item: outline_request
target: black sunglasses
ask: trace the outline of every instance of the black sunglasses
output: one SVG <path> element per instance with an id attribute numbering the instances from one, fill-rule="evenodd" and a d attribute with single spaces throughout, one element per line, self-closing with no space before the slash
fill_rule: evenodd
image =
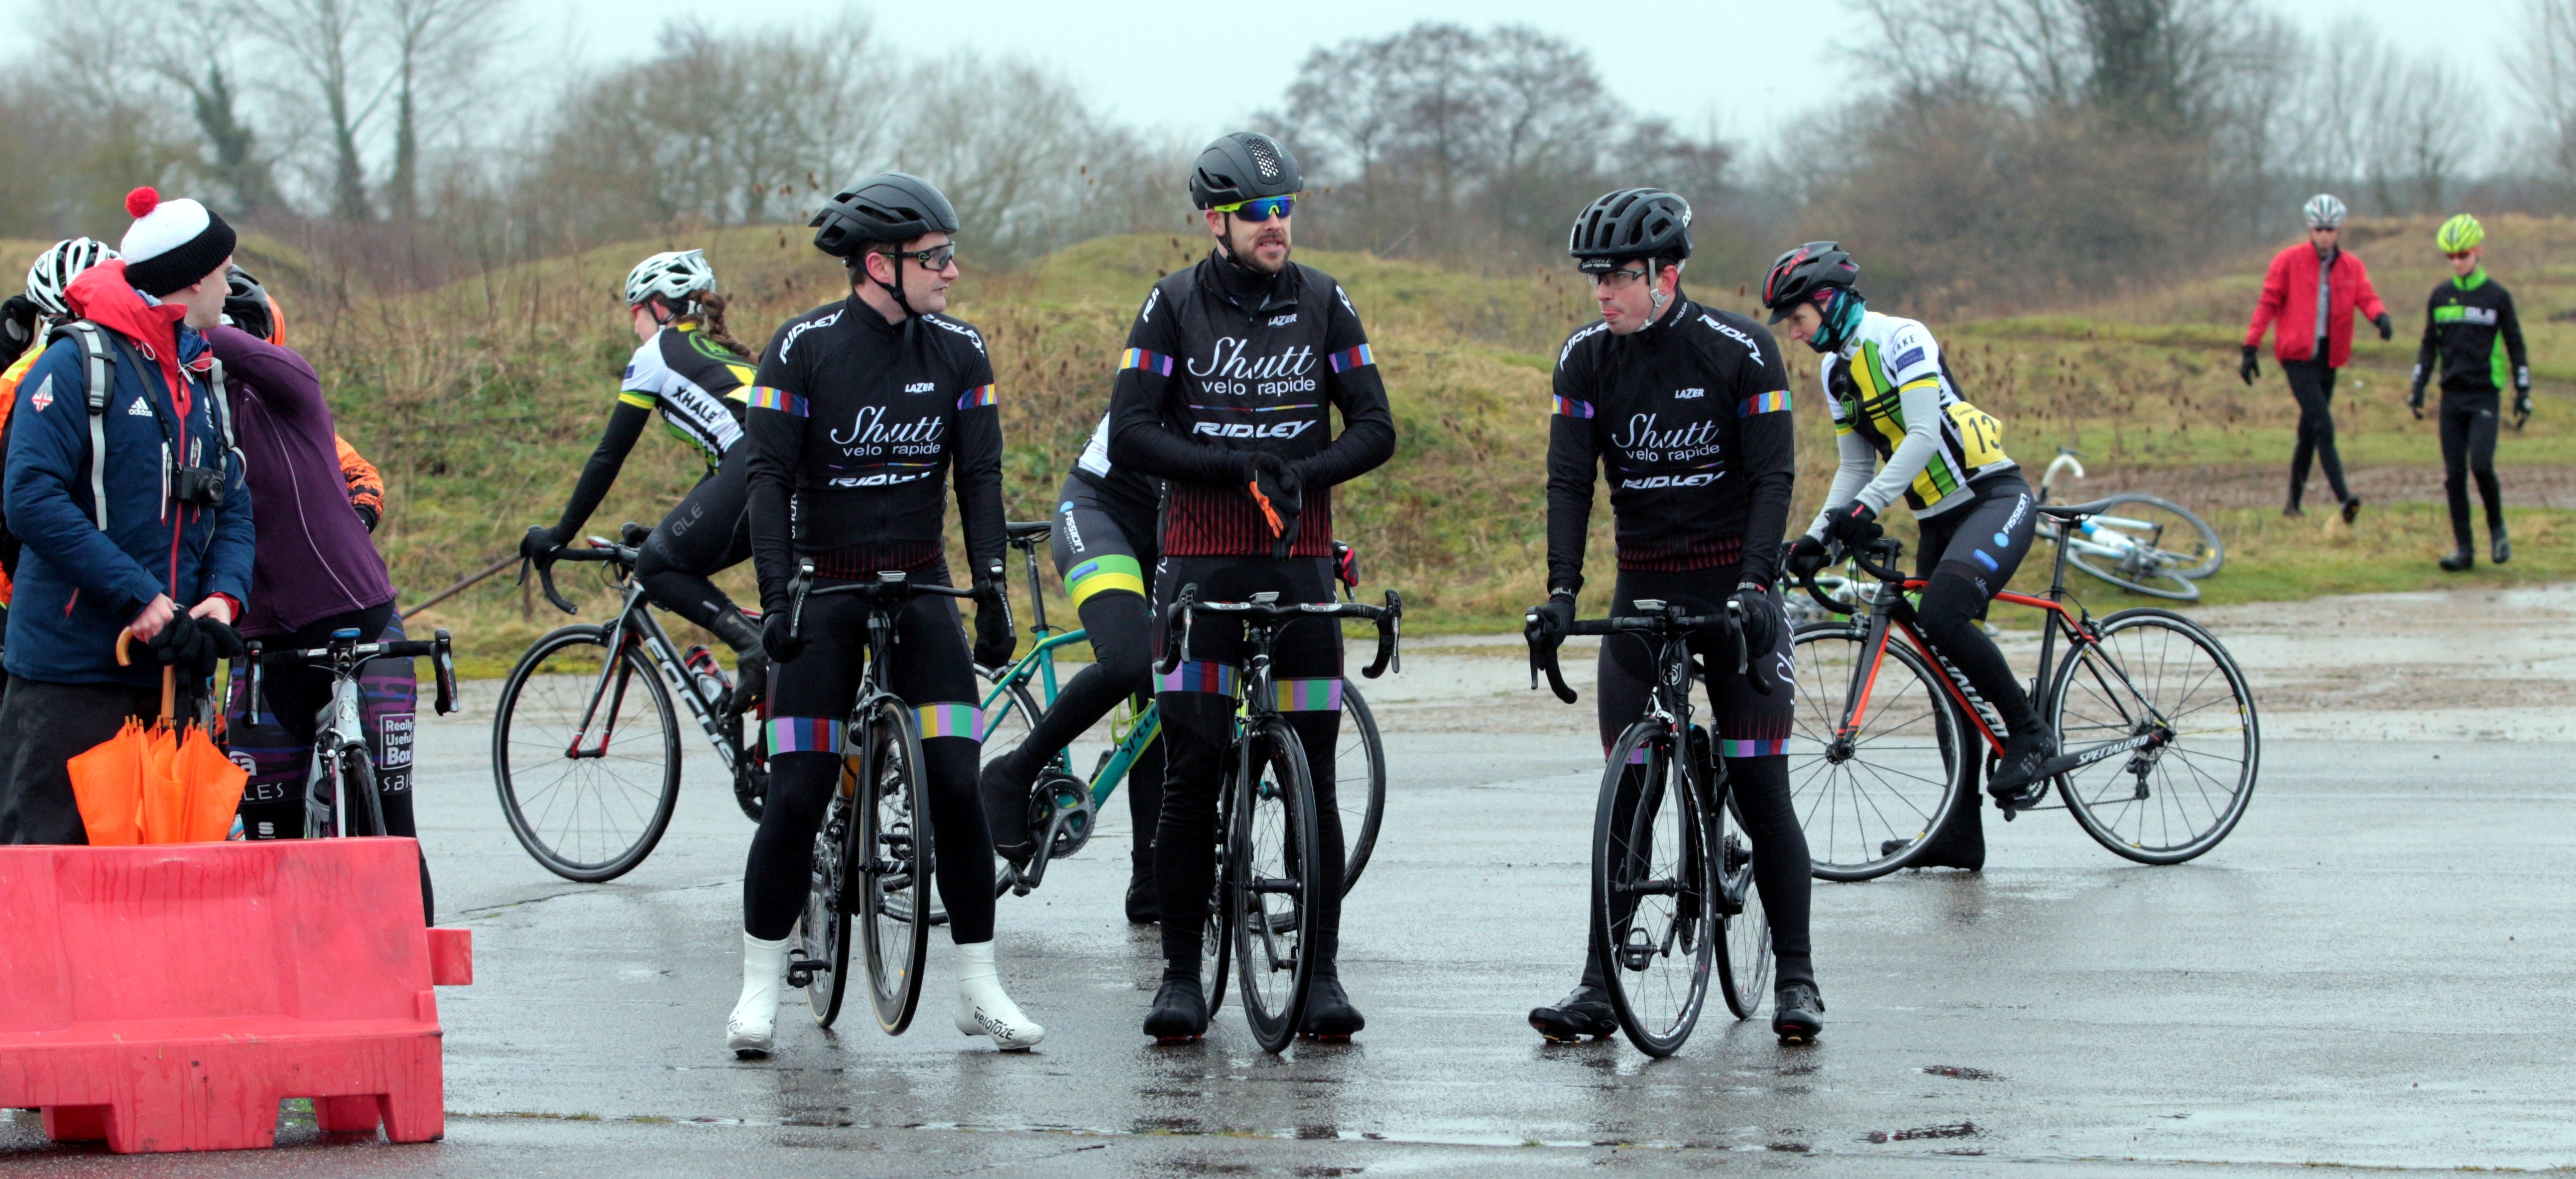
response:
<path id="1" fill-rule="evenodd" d="M 899 260 L 909 258 L 918 261 L 923 268 L 933 272 L 944 271 L 952 263 L 956 250 L 954 242 L 916 251 L 887 250 L 882 252 L 888 257 Z"/>

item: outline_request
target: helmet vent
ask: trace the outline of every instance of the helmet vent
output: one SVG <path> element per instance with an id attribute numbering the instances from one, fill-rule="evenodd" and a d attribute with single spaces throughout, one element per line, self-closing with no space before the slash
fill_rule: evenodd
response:
<path id="1" fill-rule="evenodd" d="M 1264 180 L 1276 180 L 1281 173 L 1282 167 L 1279 158 L 1268 139 L 1255 136 L 1247 145 L 1255 165 L 1260 171 Z"/>

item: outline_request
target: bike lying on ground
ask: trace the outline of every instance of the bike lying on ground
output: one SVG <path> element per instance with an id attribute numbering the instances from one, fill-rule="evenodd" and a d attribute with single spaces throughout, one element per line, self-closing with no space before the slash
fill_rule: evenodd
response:
<path id="1" fill-rule="evenodd" d="M 2035 535 L 2058 546 L 2077 569 L 2132 592 L 2179 601 L 2198 601 L 2202 594 L 2197 582 L 2216 573 L 2224 563 L 2224 548 L 2214 528 L 2182 505 L 2144 492 L 2122 492 L 2089 503 L 2100 510 L 2077 521 L 2041 515 Z M 2061 446 L 2041 479 L 2037 503 L 2045 506 L 2060 471 L 2070 471 L 2078 481 L 2085 477 L 2079 453 Z"/>
<path id="2" fill-rule="evenodd" d="M 1748 672 L 1739 605 L 1730 600 L 1724 613 L 1692 616 L 1659 599 L 1637 599 L 1639 615 L 1576 621 L 1570 635 L 1636 636 L 1653 646 L 1658 673 L 1644 713 L 1610 746 L 1596 808 L 1590 914 L 1591 953 L 1600 961 L 1616 1018 L 1632 1045 L 1655 1057 L 1672 1055 L 1688 1040 L 1704 1005 L 1712 960 L 1726 1006 L 1739 1019 L 1753 1016 L 1762 1004 L 1773 962 L 1768 922 L 1753 881 L 1752 848 L 1737 814 L 1722 756 L 1706 730 L 1692 721 L 1691 683 L 1702 678 L 1688 648 L 1692 636 L 1708 633 L 1719 640 L 1709 657 L 1733 662 L 1738 676 Z M 1578 695 L 1562 680 L 1556 648 L 1532 617 L 1526 629 L 1533 688 L 1542 674 L 1561 701 L 1575 703 Z M 1774 690 L 1757 669 L 1749 680 L 1764 695 Z"/>
<path id="3" fill-rule="evenodd" d="M 328 701 L 319 715 L 305 795 L 304 839 L 339 835 L 387 835 L 376 764 L 369 752 L 361 712 L 360 670 L 376 658 L 431 658 L 434 667 L 436 713 L 443 716 L 455 712 L 457 690 L 450 632 L 441 627 L 429 641 L 406 640 L 360 644 L 361 631 L 354 629 L 335 630 L 323 648 L 265 651 L 258 639 L 247 643 L 247 710 L 254 716 L 265 707 L 263 691 L 265 668 L 317 665 L 328 671 L 333 681 Z M 358 805 L 363 801 L 364 831 L 344 819 L 341 809 Z"/>
<path id="4" fill-rule="evenodd" d="M 1381 607 L 1356 602 L 1282 604 L 1275 592 L 1256 593 L 1249 602 L 1199 601 L 1193 585 L 1184 587 L 1166 609 L 1159 675 L 1169 675 L 1188 659 L 1191 630 L 1199 613 L 1240 620 L 1250 655 L 1234 682 L 1235 725 L 1218 790 L 1216 880 L 1205 944 L 1216 959 L 1207 997 L 1210 1013 L 1221 1005 L 1230 956 L 1239 970 L 1242 1009 L 1259 1045 L 1270 1054 L 1284 1051 L 1302 1024 L 1312 982 L 1313 906 L 1307 903 L 1308 891 L 1322 874 L 1314 787 L 1303 745 L 1277 705 L 1272 663 L 1277 639 L 1289 625 L 1303 619 L 1362 618 L 1377 623 L 1376 656 L 1361 674 L 1372 679 L 1399 665 L 1401 597 L 1389 589 Z"/>
<path id="5" fill-rule="evenodd" d="M 604 564 L 623 599 L 605 625 L 567 624 L 536 640 L 505 679 L 495 712 L 492 755 L 496 789 L 513 834 L 538 863 L 565 879 L 592 883 L 616 879 L 642 862 L 662 838 L 675 807 L 684 765 L 672 695 L 684 700 L 733 780 L 737 804 L 757 822 L 767 785 L 764 706 L 747 718 L 726 707 L 732 688 L 710 656 L 696 649 L 685 656 L 647 608 L 650 598 L 633 571 L 647 528 L 628 522 L 620 544 L 593 535 L 590 548 L 561 548 L 553 560 Z M 545 598 L 567 614 L 579 611 L 555 589 L 550 562 L 535 562 Z"/>
<path id="6" fill-rule="evenodd" d="M 1036 852 L 1025 866 L 1001 864 L 996 888 L 1023 896 L 1040 885 L 1050 862 L 1077 854 L 1089 841 L 1098 815 L 1144 750 L 1160 735 L 1159 711 L 1149 695 L 1123 722 L 1113 719 L 1113 745 L 1101 754 L 1086 781 L 1073 773 L 1070 749 L 1061 750 L 1040 769 L 1026 819 Z M 984 758 L 988 761 L 1020 746 L 1043 711 L 1055 705 L 1059 689 L 1054 657 L 1057 649 L 1088 639 L 1081 628 L 1059 633 L 1048 623 L 1036 551 L 1051 538 L 1052 521 L 1006 522 L 1006 542 L 1022 554 L 1033 605 L 1036 646 L 1005 669 L 977 669 L 991 685 L 982 703 L 986 720 Z M 1386 778 L 1382 739 L 1369 709 L 1356 686 L 1344 680 L 1341 696 L 1342 724 L 1336 750 L 1336 803 L 1346 835 L 1345 895 L 1354 886 L 1372 854 L 1384 808 Z M 1344 576 L 1345 601 L 1356 581 Z M 1337 556 L 1346 558 L 1347 546 L 1335 541 Z M 1351 567 L 1348 559 L 1336 559 L 1337 570 Z"/>
<path id="7" fill-rule="evenodd" d="M 2146 864 L 2180 864 L 2218 845 L 2242 817 L 2257 778 L 2262 744 L 2256 707 L 2242 671 L 2218 640 L 2186 617 L 2161 608 L 2137 607 L 2094 618 L 2066 598 L 2065 579 L 2072 548 L 2061 546 L 2046 596 L 2000 593 L 1994 600 L 2044 611 L 2038 675 L 2031 684 L 2034 708 L 2058 736 L 2060 753 L 2041 768 L 2084 831 L 2115 854 Z M 1959 805 L 1977 805 L 1979 768 L 1990 775 L 2002 752 L 2001 722 L 1961 675 L 1921 637 L 1907 596 L 1926 584 L 1896 571 L 1901 543 L 1881 538 L 1852 556 L 1879 583 L 1864 612 L 1848 623 L 1805 625 L 1792 636 L 1798 707 L 1789 749 L 1792 796 L 1820 879 L 1867 880 L 1908 866 Z M 2037 509 L 2070 529 L 2103 508 L 2105 501 Z M 1810 576 L 1804 588 L 1822 604 L 1831 606 Z"/>

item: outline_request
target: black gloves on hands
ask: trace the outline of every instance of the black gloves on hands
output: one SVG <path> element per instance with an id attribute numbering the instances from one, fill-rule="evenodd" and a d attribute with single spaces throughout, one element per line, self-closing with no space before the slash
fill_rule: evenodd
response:
<path id="1" fill-rule="evenodd" d="M 1784 608 L 1767 587 L 1755 582 L 1744 582 L 1737 585 L 1734 599 L 1741 609 L 1741 624 L 1749 674 L 1764 674 L 1757 665 L 1765 661 L 1774 650 L 1787 627 Z"/>
<path id="2" fill-rule="evenodd" d="M 1561 641 L 1569 631 L 1576 617 L 1576 597 L 1571 590 L 1557 590 L 1545 601 L 1526 612 L 1528 618 L 1551 643 Z"/>
<path id="3" fill-rule="evenodd" d="M 2513 408 L 2514 417 L 2513 426 L 2517 433 L 2523 429 L 2532 413 L 2531 391 L 2527 388 L 2517 388 Z"/>
<path id="4" fill-rule="evenodd" d="M 2259 376 L 2258 345 L 2245 345 L 2242 350 L 2239 374 L 2244 383 L 2250 387 Z"/>
<path id="5" fill-rule="evenodd" d="M 1785 567 L 1795 580 L 1803 583 L 1829 563 L 1828 547 L 1823 539 L 1809 535 L 1802 535 L 1786 547 Z"/>
<path id="6" fill-rule="evenodd" d="M 2411 387 L 2407 405 L 2415 420 L 2419 421 L 2423 420 L 2426 390 L 2424 385 L 2416 384 Z"/>
<path id="7" fill-rule="evenodd" d="M 180 612 L 146 643 L 161 663 L 201 676 L 210 676 L 218 659 L 238 659 L 247 650 L 243 640 L 232 626 L 210 617 L 195 617 Z"/>
<path id="8" fill-rule="evenodd" d="M 1878 524 L 1876 511 L 1856 499 L 1833 509 L 1828 514 L 1828 536 L 1848 549 L 1858 549 L 1883 535 L 1883 528 Z"/>
<path id="9" fill-rule="evenodd" d="M 1285 557 L 1287 548 L 1297 539 L 1302 508 L 1302 481 L 1295 471 L 1277 455 L 1266 452 L 1253 452 L 1248 459 L 1245 477 L 1249 493 L 1261 508 L 1274 539 L 1273 557 Z"/>
<path id="10" fill-rule="evenodd" d="M 12 363 L 35 343 L 41 318 L 41 308 L 25 294 L 19 294 L 0 301 L 0 364 Z"/>
<path id="11" fill-rule="evenodd" d="M 525 559 L 539 561 L 550 561 L 554 551 L 564 544 L 553 528 L 543 525 L 536 525 L 529 528 L 523 538 L 520 548 L 520 555 Z"/>
<path id="12" fill-rule="evenodd" d="M 2393 320 L 2390 314 L 2384 311 L 2372 321 L 2378 331 L 2381 340 L 2386 341 L 2393 339 L 2394 329 Z"/>
<path id="13" fill-rule="evenodd" d="M 793 661 L 806 645 L 806 640 L 791 634 L 791 609 L 781 608 L 773 610 L 765 610 L 762 618 L 761 647 L 773 665 L 782 665 Z"/>
<path id="14" fill-rule="evenodd" d="M 361 520 L 366 531 L 371 534 L 375 531 L 380 519 L 380 512 L 375 508 L 369 505 L 360 503 L 353 503 L 353 508 Z"/>
<path id="15" fill-rule="evenodd" d="M 984 669 L 999 670 L 1008 667 L 1016 649 L 1016 636 L 1006 590 L 1002 582 L 997 580 L 980 582 L 975 586 L 976 594 L 975 639 L 972 656 L 974 662 Z"/>

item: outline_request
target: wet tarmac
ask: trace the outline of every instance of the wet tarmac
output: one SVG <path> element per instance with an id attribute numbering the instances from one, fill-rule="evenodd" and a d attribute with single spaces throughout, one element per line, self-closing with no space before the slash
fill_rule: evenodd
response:
<path id="1" fill-rule="evenodd" d="M 2576 1033 L 2567 1017 L 2576 957 L 2566 933 L 2576 894 L 2576 792 L 2564 743 L 2274 739 L 2250 814 L 2228 842 L 2192 865 L 2148 869 L 2111 857 L 2056 812 L 1987 824 L 1988 868 L 1817 886 L 1815 934 L 1829 1026 L 1820 1046 L 1782 1049 L 1762 1024 L 1711 1017 L 1679 1057 L 1655 1062 L 1619 1042 L 1546 1046 L 1523 1023 L 1526 1010 L 1567 990 L 1578 962 L 1597 749 L 1565 733 L 1408 733 L 1389 721 L 1390 797 L 1384 837 L 1346 916 L 1344 977 L 1371 1024 L 1353 1045 L 1261 1054 L 1229 1006 L 1204 1044 L 1156 1049 L 1137 1030 L 1159 969 L 1157 942 L 1119 917 L 1127 828 L 1120 803 L 1093 846 L 1000 912 L 1004 980 L 1050 1036 L 1037 1052 L 1004 1056 L 948 1027 L 953 961 L 939 942 L 920 1019 L 903 1038 L 880 1035 L 857 1000 L 834 1036 L 816 1030 L 791 991 L 775 1060 L 735 1063 L 719 1048 L 738 982 L 739 870 L 750 831 L 709 762 L 694 762 L 672 831 L 645 866 L 608 886 L 552 878 L 519 850 L 497 812 L 487 771 L 488 713 L 422 723 L 421 815 L 446 921 L 475 929 L 477 983 L 442 992 L 450 1133 L 436 1146 L 324 1140 L 290 1111 L 276 1152 L 127 1159 L 41 1144 L 32 1114 L 0 1119 L 0 1170 L 12 1175 L 270 1175 L 1295 1174 L 1471 1174 L 1588 1168 L 1821 1174 L 2110 1174 L 2187 1161 L 2199 1175 L 2309 1168 L 2576 1167 Z"/>

